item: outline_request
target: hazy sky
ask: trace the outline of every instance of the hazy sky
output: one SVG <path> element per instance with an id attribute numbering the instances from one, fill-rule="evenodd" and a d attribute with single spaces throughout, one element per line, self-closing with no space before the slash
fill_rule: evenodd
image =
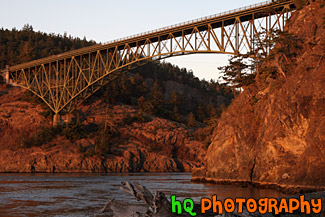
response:
<path id="1" fill-rule="evenodd" d="M 0 16 L 0 27 L 6 28 L 10 29 L 14 27 L 20 29 L 27 23 L 33 26 L 34 30 L 50 33 L 70 34 L 77 37 L 91 39 L 97 42 L 104 42 L 130 35 L 143 32 L 162 27 L 167 26 L 237 8 L 257 3 L 264 2 L 260 0 L 165 0 L 161 1 L 147 0 L 0 0 L 1 9 Z M 181 67 L 185 67 L 193 70 L 195 75 L 201 78 L 212 79 L 218 79 L 217 67 L 227 64 L 228 56 L 224 54 L 201 54 L 195 55 L 175 57 L 165 60 Z"/>

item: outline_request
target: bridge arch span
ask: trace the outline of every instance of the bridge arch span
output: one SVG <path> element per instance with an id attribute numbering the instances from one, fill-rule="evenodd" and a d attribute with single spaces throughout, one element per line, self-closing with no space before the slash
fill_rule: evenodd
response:
<path id="1" fill-rule="evenodd" d="M 216 15 L 206 17 L 176 25 L 121 39 L 72 51 L 14 66 L 9 68 L 9 75 L 11 82 L 31 91 L 39 97 L 57 114 L 65 110 L 69 112 L 114 78 L 113 74 L 139 66 L 147 62 L 159 60 L 174 56 L 196 54 L 229 54 L 236 55 L 256 51 L 256 43 L 262 42 L 264 37 L 270 37 L 270 31 L 282 30 L 295 7 L 292 0 L 268 1 L 263 3 Z M 263 47 L 263 52 L 267 53 L 269 48 Z M 259 33 L 263 31 L 267 32 L 264 36 Z"/>

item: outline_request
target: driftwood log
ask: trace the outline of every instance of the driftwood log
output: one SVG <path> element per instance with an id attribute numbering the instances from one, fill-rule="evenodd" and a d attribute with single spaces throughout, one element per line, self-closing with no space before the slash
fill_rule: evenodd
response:
<path id="1" fill-rule="evenodd" d="M 183 216 L 181 215 L 173 215 L 171 211 L 171 203 L 167 198 L 164 193 L 158 191 L 153 194 L 144 186 L 141 185 L 136 182 L 132 184 L 128 182 L 122 182 L 122 187 L 120 187 L 121 190 L 135 197 L 139 201 L 143 201 L 146 207 L 142 206 L 133 206 L 127 205 L 118 201 L 112 200 L 108 201 L 108 202 L 103 208 L 100 212 L 112 211 L 114 217 L 157 217 L 169 217 Z"/>
<path id="2" fill-rule="evenodd" d="M 128 182 L 122 182 L 122 187 L 120 187 L 121 190 L 135 197 L 139 201 L 144 202 L 145 206 L 139 206 L 126 204 L 125 202 L 117 201 L 113 199 L 108 201 L 106 204 L 101 210 L 102 213 L 107 212 L 112 212 L 112 217 L 181 217 L 185 217 L 191 216 L 187 213 L 183 213 L 182 215 L 172 213 L 171 208 L 171 202 L 167 198 L 164 193 L 157 191 L 153 194 L 146 187 L 141 185 L 136 182 L 132 184 Z M 212 212 L 204 214 L 200 213 L 200 206 L 196 204 L 193 210 L 197 214 L 196 217 L 217 217 L 218 215 L 212 213 Z M 260 216 L 250 214 L 244 211 L 244 212 L 239 214 L 235 212 L 233 214 L 225 213 L 221 216 L 226 217 L 245 217 Z M 263 215 L 268 216 L 269 215 Z"/>
<path id="3" fill-rule="evenodd" d="M 122 187 L 119 188 L 128 194 L 132 195 L 136 199 L 143 202 L 145 204 L 143 206 L 135 205 L 131 205 L 121 201 L 117 201 L 113 199 L 108 201 L 106 205 L 101 209 L 101 213 L 109 212 L 112 213 L 108 216 L 117 217 L 177 217 L 192 216 L 187 213 L 183 213 L 182 215 L 174 214 L 171 211 L 171 202 L 167 198 L 164 193 L 157 191 L 153 194 L 146 187 L 141 185 L 136 182 L 132 184 L 128 182 L 122 182 Z M 194 207 L 193 212 L 196 212 L 196 217 L 257 217 L 261 216 L 266 217 L 276 217 L 271 213 L 267 213 L 262 215 L 258 212 L 254 213 L 249 213 L 244 205 L 243 207 L 243 212 L 238 214 L 236 206 L 234 213 L 225 213 L 225 212 L 221 215 L 217 215 L 211 212 L 203 214 L 200 211 L 200 206 L 196 204 Z M 325 192 L 317 192 L 315 193 L 306 194 L 306 199 L 316 198 L 322 198 L 323 207 L 321 215 L 315 215 L 317 216 L 324 217 Z M 280 214 L 275 216 L 311 216 L 309 215 L 303 215 L 300 213 L 295 213 L 293 214 Z M 298 197 L 297 195 L 291 197 Z"/>

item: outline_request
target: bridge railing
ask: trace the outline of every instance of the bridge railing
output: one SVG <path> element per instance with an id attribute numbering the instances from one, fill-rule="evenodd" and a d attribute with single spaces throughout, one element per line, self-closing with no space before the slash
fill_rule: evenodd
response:
<path id="1" fill-rule="evenodd" d="M 132 38 L 133 38 L 149 34 L 170 29 L 181 26 L 186 25 L 193 23 L 218 17 L 231 14 L 237 12 L 249 9 L 263 6 L 276 2 L 280 1 L 278 0 L 279 1 L 269 0 L 260 3 L 254 4 L 247 6 L 219 13 L 212 15 L 199 18 L 188 21 L 183 22 L 176 24 L 160 28 L 149 31 L 144 32 L 128 36 L 116 39 L 103 43 L 104 45 L 114 43 Z"/>

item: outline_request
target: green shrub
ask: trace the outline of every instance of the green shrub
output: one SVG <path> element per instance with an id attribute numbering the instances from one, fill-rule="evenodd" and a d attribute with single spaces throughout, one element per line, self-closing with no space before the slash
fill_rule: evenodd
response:
<path id="1" fill-rule="evenodd" d="M 33 133 L 29 135 L 22 135 L 19 140 L 20 140 L 21 146 L 23 148 L 38 147 L 46 143 L 50 142 L 54 139 L 58 132 L 56 131 L 58 130 L 57 128 L 49 127 L 42 127 L 38 129 Z"/>
<path id="2" fill-rule="evenodd" d="M 187 125 L 190 127 L 196 127 L 196 122 L 195 115 L 191 112 L 190 112 L 187 118 Z"/>
<path id="3" fill-rule="evenodd" d="M 52 119 L 54 114 L 54 113 L 49 107 L 45 107 L 47 108 L 44 108 L 42 112 L 39 112 L 39 114 L 47 119 Z"/>
<path id="4" fill-rule="evenodd" d="M 37 105 L 42 104 L 43 106 L 43 101 L 37 96 L 33 93 L 27 90 L 23 92 L 21 99 L 23 101 L 28 102 L 34 105 Z"/>
<path id="5" fill-rule="evenodd" d="M 103 133 L 101 134 L 95 138 L 95 142 L 94 151 L 95 154 L 100 156 L 101 155 L 112 154 L 112 147 L 114 143 L 112 141 L 114 137 L 114 135 L 113 134 L 109 134 Z"/>
<path id="6" fill-rule="evenodd" d="M 0 90 L 0 97 L 4 95 L 8 94 L 8 91 Z"/>
<path id="7" fill-rule="evenodd" d="M 137 117 L 136 116 L 132 116 L 129 114 L 127 114 L 123 119 L 123 123 L 127 125 L 131 125 L 133 123 L 137 121 Z"/>
<path id="8" fill-rule="evenodd" d="M 147 115 L 145 115 L 142 111 L 138 111 L 136 115 L 137 121 L 141 123 L 145 123 L 151 121 L 151 118 Z"/>
<path id="9" fill-rule="evenodd" d="M 113 149 L 115 146 L 115 149 L 118 143 L 117 140 L 119 137 L 119 133 L 114 131 L 111 131 L 102 127 L 101 128 L 98 132 L 98 134 L 95 138 L 95 143 L 93 149 L 93 151 L 94 155 L 103 156 L 107 155 L 108 154 L 113 154 L 114 150 Z"/>
<path id="10" fill-rule="evenodd" d="M 98 156 L 106 156 L 112 154 L 117 155 L 121 155 L 121 154 L 118 150 L 118 146 L 116 145 L 120 142 L 118 141 L 120 134 L 116 131 L 111 130 L 107 128 L 104 124 L 103 124 L 96 127 L 95 135 L 93 135 L 94 140 L 94 144 L 86 147 L 80 145 L 78 148 L 79 152 L 83 154 L 83 157 Z"/>
<path id="11" fill-rule="evenodd" d="M 87 137 L 86 128 L 85 130 L 86 126 L 85 125 L 78 123 L 68 123 L 61 126 L 58 126 L 60 135 L 64 136 L 68 139 L 72 141 L 73 141 L 80 139 L 85 138 Z"/>

